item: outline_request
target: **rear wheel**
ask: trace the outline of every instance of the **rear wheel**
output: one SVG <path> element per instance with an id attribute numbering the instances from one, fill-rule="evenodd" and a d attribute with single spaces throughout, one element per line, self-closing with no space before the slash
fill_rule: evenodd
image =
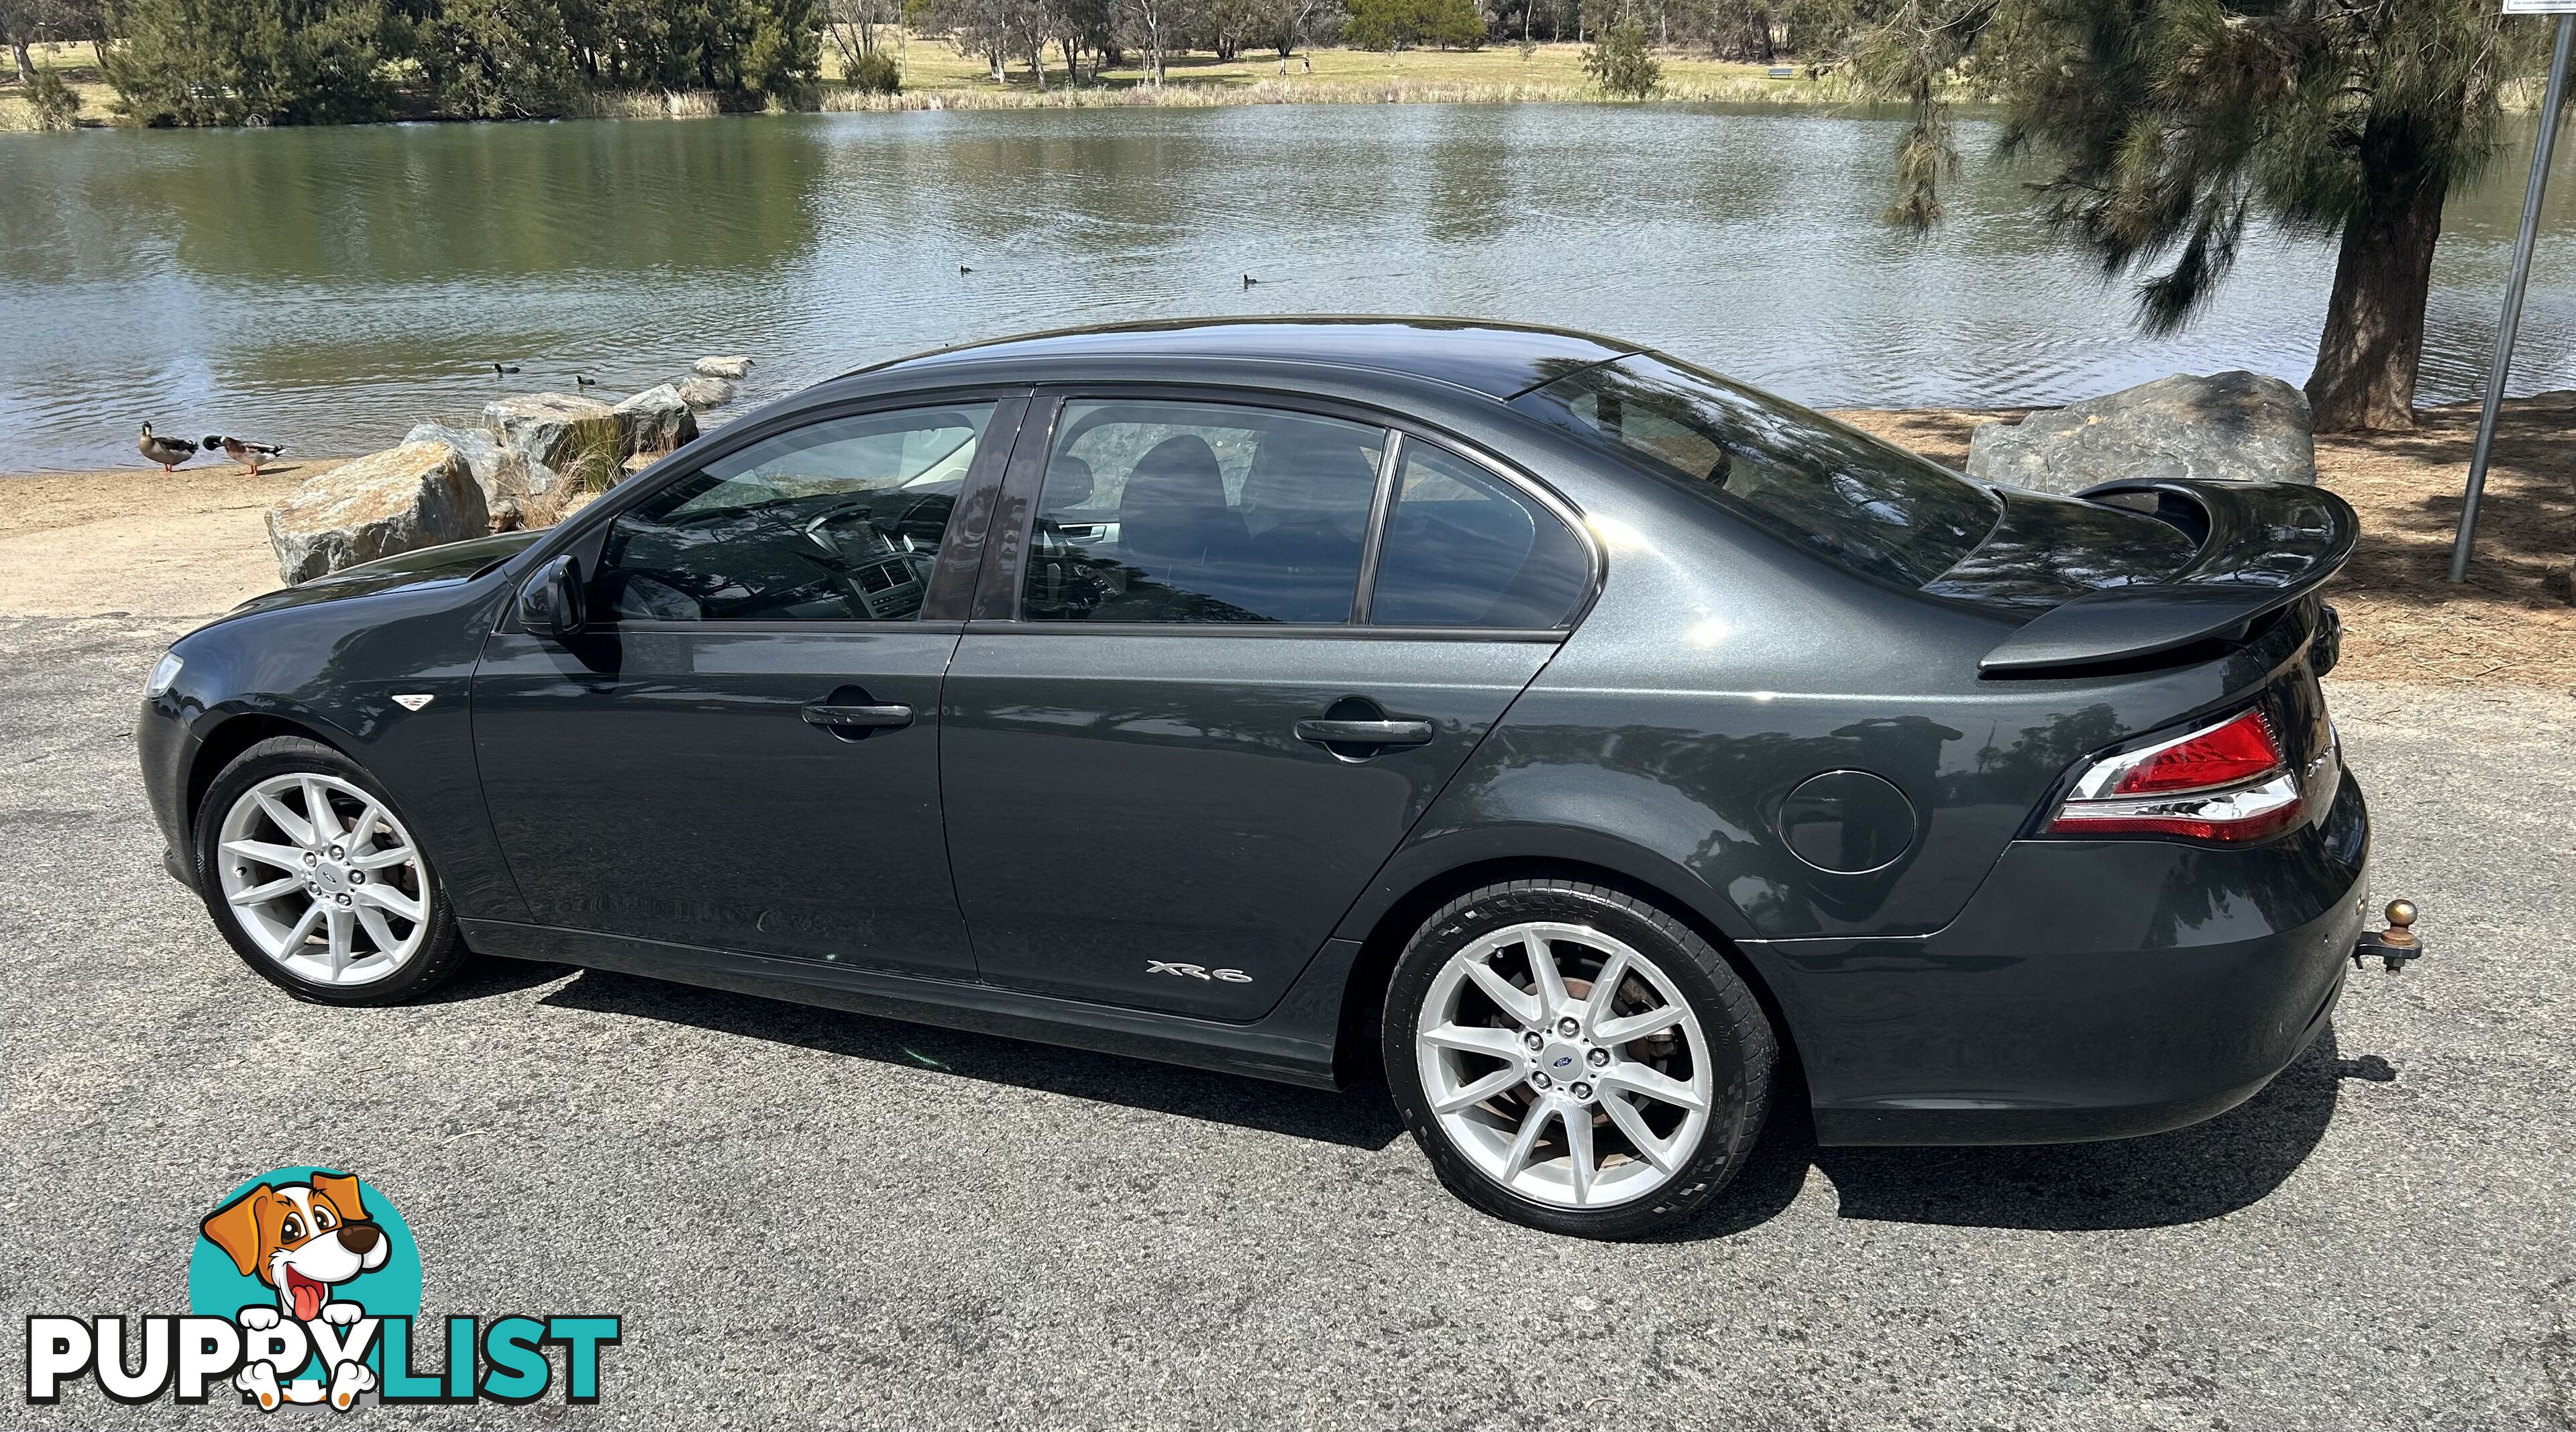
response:
<path id="1" fill-rule="evenodd" d="M 1777 1042 L 1749 988 L 1709 943 L 1654 906 L 1618 891 L 1569 881 L 1525 880 L 1485 887 L 1452 901 L 1422 925 L 1397 963 L 1381 1037 L 1390 1090 L 1409 1127 L 1447 1186 L 1480 1208 L 1532 1227 L 1581 1236 L 1619 1238 L 1651 1233 L 1690 1217 L 1735 1175 L 1758 1136 L 1768 1103 Z"/>
<path id="2" fill-rule="evenodd" d="M 428 859 L 384 791 L 361 766 L 328 746 L 303 738 L 277 737 L 253 745 L 217 774 L 199 811 L 195 836 L 197 886 L 220 931 L 252 968 L 303 999 L 349 1005 L 391 1004 L 412 998 L 455 974 L 467 955 Z"/>

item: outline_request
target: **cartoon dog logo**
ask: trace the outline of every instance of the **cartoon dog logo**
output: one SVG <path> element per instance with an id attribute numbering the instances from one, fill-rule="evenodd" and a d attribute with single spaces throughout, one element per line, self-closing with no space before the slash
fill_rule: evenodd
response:
<path id="1" fill-rule="evenodd" d="M 386 1263 L 391 1240 L 364 1208 L 358 1178 L 316 1171 L 308 1181 L 258 1185 L 208 1215 L 200 1225 L 204 1236 L 231 1259 L 238 1271 L 276 1290 L 277 1306 L 241 1308 L 237 1322 L 248 1331 L 275 1328 L 284 1317 L 301 1324 L 317 1320 L 344 1329 L 365 1315 L 358 1303 L 332 1299 L 332 1289 Z M 328 1400 L 344 1410 L 358 1394 L 375 1387 L 375 1373 L 354 1359 L 329 1368 Z M 254 1360 L 244 1365 L 236 1385 L 272 1410 L 280 1400 L 307 1400 L 280 1389 L 275 1367 Z"/>

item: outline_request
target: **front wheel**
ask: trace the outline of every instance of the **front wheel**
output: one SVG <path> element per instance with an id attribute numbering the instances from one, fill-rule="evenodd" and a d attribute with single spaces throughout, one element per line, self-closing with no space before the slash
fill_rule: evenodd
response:
<path id="1" fill-rule="evenodd" d="M 1438 911 L 1415 933 L 1394 971 L 1381 1038 L 1390 1089 L 1401 1113 L 1444 1183 L 1474 1205 L 1515 1222 L 1577 1237 L 1628 1238 L 1662 1230 L 1693 1215 L 1737 1173 L 1758 1136 L 1768 1104 L 1777 1041 L 1751 990 L 1709 943 L 1654 906 L 1618 891 L 1570 881 L 1521 880 L 1470 891 Z"/>
<path id="2" fill-rule="evenodd" d="M 361 766 L 330 747 L 299 737 L 276 737 L 251 746 L 217 775 L 200 807 L 194 838 L 197 886 L 220 932 L 252 968 L 300 998 L 351 1006 L 393 1004 L 415 997 L 456 973 L 468 954 L 427 857 L 385 793 Z"/>

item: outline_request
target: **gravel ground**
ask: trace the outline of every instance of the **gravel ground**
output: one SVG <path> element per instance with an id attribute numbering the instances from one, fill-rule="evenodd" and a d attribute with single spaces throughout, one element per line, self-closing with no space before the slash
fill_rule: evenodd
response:
<path id="1" fill-rule="evenodd" d="M 1441 1191 L 1381 1098 L 1341 1097 L 553 967 L 489 963 L 431 1006 L 355 1012 L 293 1004 L 242 966 L 160 864 L 127 733 L 139 678 L 175 627 L 129 618 L 0 618 L 0 1095 L 8 1136 L 0 1212 L 0 1313 L 181 1310 L 195 1221 L 233 1182 L 284 1163 L 349 1167 L 393 1196 L 422 1244 L 430 1311 L 619 1311 L 626 1320 L 596 1407 L 366 1412 L 371 1420 L 529 1419 L 659 1426 L 1113 1427 L 2526 1428 L 2576 1426 L 2576 1266 L 2571 1266 L 2571 969 L 2562 951 L 2576 861 L 2568 691 L 2338 685 L 2341 728 L 2379 814 L 2378 888 L 2419 898 L 2437 955 L 2402 977 L 2357 977 L 2331 1033 L 2254 1102 L 2202 1127 L 2135 1143 L 2031 1149 L 1817 1151 L 1783 1127 L 1721 1209 L 1677 1240 L 1631 1247 L 1561 1240 L 1482 1219 Z M 0 1416 L 46 1426 L 136 1422 L 86 1384 L 45 1410 L 0 1393 Z"/>

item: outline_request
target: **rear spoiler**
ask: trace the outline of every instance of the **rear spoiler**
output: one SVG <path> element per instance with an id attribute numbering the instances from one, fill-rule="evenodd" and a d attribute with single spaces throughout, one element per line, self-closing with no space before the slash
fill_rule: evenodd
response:
<path id="1" fill-rule="evenodd" d="M 1980 675 L 2013 676 L 2131 661 L 2239 632 L 2256 618 L 2314 592 L 2350 558 L 2359 526 L 2351 505 L 2329 490 L 2305 484 L 2172 480 L 2106 482 L 2075 494 L 2079 499 L 2151 513 L 2193 535 L 2202 544 L 2191 564 L 2166 582 L 2101 589 L 2051 608 L 1980 659 Z"/>

